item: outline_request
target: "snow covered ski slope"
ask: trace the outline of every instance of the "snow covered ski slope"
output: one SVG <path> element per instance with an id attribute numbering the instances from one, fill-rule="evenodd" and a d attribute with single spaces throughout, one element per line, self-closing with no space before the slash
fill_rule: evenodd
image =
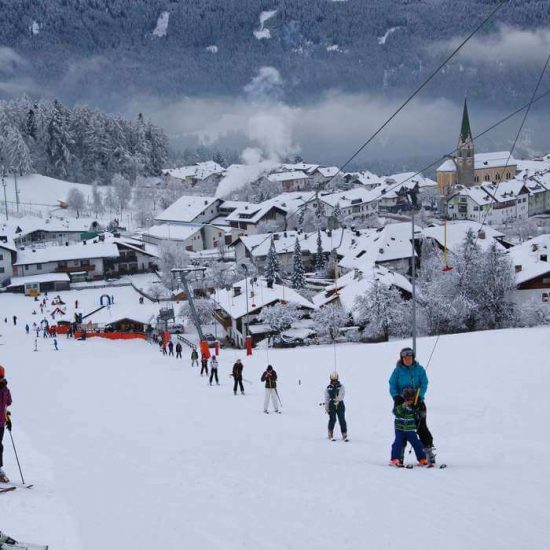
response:
<path id="1" fill-rule="evenodd" d="M 57 550 L 97 549 L 100 530 L 103 549 L 195 548 L 202 550 L 360 549 L 532 549 L 545 548 L 550 537 L 550 480 L 545 473 L 550 461 L 548 430 L 550 375 L 548 328 L 487 332 L 441 337 L 429 368 L 428 419 L 438 450 L 438 461 L 450 464 L 447 470 L 415 468 L 411 471 L 387 467 L 393 435 L 393 416 L 387 381 L 403 342 L 374 345 L 341 345 L 336 348 L 336 367 L 331 347 L 269 351 L 269 361 L 278 372 L 278 388 L 284 407 L 281 414 L 263 414 L 263 385 L 258 381 L 268 361 L 265 351 L 255 351 L 253 358 L 223 349 L 220 358 L 220 386 L 209 386 L 184 351 L 184 360 L 161 356 L 157 348 L 142 341 L 60 340 L 58 353 L 47 340 L 39 340 L 39 352 L 33 352 L 34 337 L 24 335 L 30 301 L 0 296 L 0 364 L 4 365 L 14 400 L 12 408 L 13 430 L 26 481 L 36 487 L 0 495 L 0 528 L 15 538 L 46 543 Z M 320 404 L 330 371 L 337 369 L 345 388 L 350 444 L 326 439 L 327 418 Z M 237 357 L 244 359 L 245 395 L 232 395 L 231 366 Z M 8 437 L 4 439 L 7 472 L 15 482 L 19 476 Z M 435 339 L 420 339 L 418 359 L 425 363 Z M 18 326 L 11 324 L 12 314 L 18 313 Z"/>

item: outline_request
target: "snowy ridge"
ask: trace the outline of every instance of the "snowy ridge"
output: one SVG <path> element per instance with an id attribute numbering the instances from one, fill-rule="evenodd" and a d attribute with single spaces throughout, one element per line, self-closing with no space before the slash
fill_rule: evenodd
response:
<path id="1" fill-rule="evenodd" d="M 166 36 L 169 22 L 170 14 L 168 11 L 163 11 L 159 16 L 157 20 L 155 28 L 152 33 L 155 36 L 160 38 Z"/>
<path id="2" fill-rule="evenodd" d="M 278 10 L 274 9 L 276 10 L 262 11 L 259 17 L 260 23 L 260 30 L 254 31 L 254 35 L 258 40 L 265 39 L 271 39 L 271 34 L 270 30 L 265 28 L 265 23 L 274 16 L 275 16 Z"/>

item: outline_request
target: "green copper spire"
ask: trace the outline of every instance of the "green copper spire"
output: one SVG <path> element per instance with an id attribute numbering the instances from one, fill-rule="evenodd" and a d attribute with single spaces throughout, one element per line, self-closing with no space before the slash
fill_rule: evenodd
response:
<path id="1" fill-rule="evenodd" d="M 460 138 L 463 143 L 468 139 L 473 139 L 471 131 L 468 111 L 466 98 L 464 101 L 464 105 L 462 122 Z"/>

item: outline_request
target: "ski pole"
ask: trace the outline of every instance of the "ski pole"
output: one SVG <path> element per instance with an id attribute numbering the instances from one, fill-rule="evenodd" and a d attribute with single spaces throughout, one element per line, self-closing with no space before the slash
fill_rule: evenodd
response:
<path id="1" fill-rule="evenodd" d="M 279 395 L 277 388 L 274 388 L 281 407 L 283 407 L 282 402 Z"/>
<path id="2" fill-rule="evenodd" d="M 11 412 L 6 412 L 7 417 L 7 421 L 8 421 L 6 426 L 10 435 L 10 437 L 14 451 L 20 474 L 23 486 L 25 483 L 21 467 L 13 437 L 12 432 Z"/>

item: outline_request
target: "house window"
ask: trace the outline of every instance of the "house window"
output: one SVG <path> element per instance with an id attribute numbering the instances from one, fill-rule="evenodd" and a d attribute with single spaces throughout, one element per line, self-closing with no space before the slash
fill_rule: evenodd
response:
<path id="1" fill-rule="evenodd" d="M 41 263 L 37 263 L 36 265 L 36 269 L 38 270 L 42 270 L 42 265 Z"/>
<path id="2" fill-rule="evenodd" d="M 506 173 L 506 178 L 509 179 L 511 178 L 511 173 L 509 172 Z"/>
<path id="3" fill-rule="evenodd" d="M 29 267 L 30 266 L 26 265 L 24 267 L 25 271 L 28 271 Z"/>
<path id="4" fill-rule="evenodd" d="M 475 182 L 478 183 L 479 183 L 480 179 L 479 181 L 479 176 L 475 176 L 474 179 Z"/>
<path id="5" fill-rule="evenodd" d="M 65 261 L 59 261 L 58 263 L 58 267 L 60 268 L 64 268 L 67 267 L 67 262 Z"/>
<path id="6" fill-rule="evenodd" d="M 548 261 L 547 259 L 547 255 L 545 254 L 541 254 L 540 257 L 540 261 L 546 262 Z M 550 278 L 549 281 L 550 283 Z"/>
<path id="7" fill-rule="evenodd" d="M 0 267 L 0 273 L 5 273 L 5 269 L 4 267 Z"/>
<path id="8" fill-rule="evenodd" d="M 3 254 L 0 254 L 0 260 L 1 260 L 5 259 L 3 258 Z"/>
<path id="9" fill-rule="evenodd" d="M 88 259 L 83 259 L 85 260 L 81 260 L 81 266 L 89 266 L 90 264 L 90 260 Z"/>
<path id="10" fill-rule="evenodd" d="M 544 277 L 543 276 L 542 283 L 546 285 L 546 284 L 550 284 L 550 277 Z"/>
<path id="11" fill-rule="evenodd" d="M 501 180 L 501 176 L 500 173 L 497 173 L 496 176 L 496 180 Z"/>
<path id="12" fill-rule="evenodd" d="M 484 180 L 486 181 L 490 181 L 490 177 L 489 175 L 485 175 Z"/>

